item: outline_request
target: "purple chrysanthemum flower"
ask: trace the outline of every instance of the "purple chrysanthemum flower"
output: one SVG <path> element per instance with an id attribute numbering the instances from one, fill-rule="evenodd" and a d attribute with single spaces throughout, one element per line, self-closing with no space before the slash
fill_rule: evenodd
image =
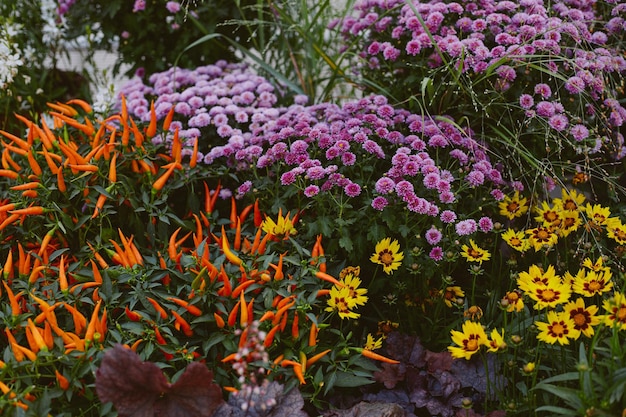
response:
<path id="1" fill-rule="evenodd" d="M 544 83 L 540 83 L 535 85 L 534 90 L 535 94 L 541 95 L 540 96 L 544 99 L 545 99 L 549 98 L 552 94 L 552 92 L 550 86 Z"/>
<path id="2" fill-rule="evenodd" d="M 456 233 L 460 236 L 465 236 L 473 234 L 477 231 L 477 225 L 476 220 L 470 219 L 460 221 L 455 225 L 455 229 Z"/>
<path id="3" fill-rule="evenodd" d="M 569 121 L 567 117 L 563 114 L 557 114 L 551 117 L 550 116 L 549 123 L 550 127 L 558 131 L 562 131 L 566 129 L 568 125 Z"/>
<path id="4" fill-rule="evenodd" d="M 570 134 L 573 136 L 576 141 L 581 141 L 585 139 L 589 136 L 589 131 L 584 125 L 580 124 L 575 124 L 577 125 L 572 126 L 570 130 Z"/>
<path id="5" fill-rule="evenodd" d="M 283 186 L 289 185 L 295 182 L 296 178 L 296 174 L 292 171 L 287 171 L 281 175 L 280 181 Z"/>
<path id="6" fill-rule="evenodd" d="M 442 237 L 442 233 L 434 226 L 432 226 L 425 234 L 426 241 L 431 245 L 435 245 L 441 241 Z"/>
<path id="7" fill-rule="evenodd" d="M 542 101 L 537 104 L 536 108 L 536 112 L 538 116 L 545 117 L 552 117 L 555 113 L 556 111 L 553 103 L 546 101 Z"/>
<path id="8" fill-rule="evenodd" d="M 530 109 L 534 105 L 534 101 L 531 95 L 527 94 L 522 94 L 520 97 L 519 102 L 521 107 L 526 110 Z"/>
<path id="9" fill-rule="evenodd" d="M 361 192 L 361 187 L 357 184 L 353 182 L 348 183 L 344 188 L 344 192 L 350 197 L 354 197 L 358 196 Z"/>
<path id="10" fill-rule="evenodd" d="M 381 194 L 387 194 L 391 192 L 395 189 L 395 182 L 391 179 L 387 177 L 381 177 L 375 184 L 375 191 Z"/>
<path id="11" fill-rule="evenodd" d="M 304 193 L 306 197 L 312 197 L 318 194 L 320 190 L 320 188 L 316 185 L 310 185 L 305 188 Z"/>
<path id="12" fill-rule="evenodd" d="M 492 230 L 494 226 L 492 221 L 491 218 L 484 216 L 486 217 L 481 217 L 478 222 L 479 229 L 483 232 L 488 232 Z"/>
<path id="13" fill-rule="evenodd" d="M 473 187 L 475 187 L 484 183 L 484 178 L 485 180 L 484 174 L 480 171 L 474 170 L 469 173 L 466 177 L 466 181 Z"/>
<path id="14" fill-rule="evenodd" d="M 432 260 L 437 261 L 441 261 L 443 258 L 443 250 L 441 247 L 437 246 L 435 247 L 433 247 L 429 253 L 429 256 Z"/>
<path id="15" fill-rule="evenodd" d="M 583 79 L 577 76 L 573 76 L 568 79 L 565 84 L 565 89 L 572 94 L 578 94 L 584 91 L 585 89 L 585 83 Z"/>
<path id="16" fill-rule="evenodd" d="M 248 180 L 249 181 L 246 181 L 239 186 L 237 190 L 237 194 L 238 196 L 242 196 L 250 191 L 252 187 L 252 182 Z"/>
<path id="17" fill-rule="evenodd" d="M 447 223 L 448 224 L 453 223 L 456 221 L 457 217 L 456 213 L 450 210 L 445 210 L 440 214 L 440 218 L 443 223 Z"/>
<path id="18" fill-rule="evenodd" d="M 387 199 L 381 196 L 378 196 L 373 199 L 371 204 L 374 209 L 381 211 L 388 205 L 388 203 Z"/>
<path id="19" fill-rule="evenodd" d="M 166 4 L 166 6 L 167 10 L 171 13 L 177 13 L 180 9 L 181 8 L 179 3 L 175 1 L 168 1 Z"/>

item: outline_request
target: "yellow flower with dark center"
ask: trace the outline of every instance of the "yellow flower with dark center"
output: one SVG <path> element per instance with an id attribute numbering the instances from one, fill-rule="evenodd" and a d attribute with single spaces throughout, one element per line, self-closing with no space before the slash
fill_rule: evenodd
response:
<path id="1" fill-rule="evenodd" d="M 356 277 L 360 276 L 360 266 L 355 266 L 357 267 L 351 266 L 349 266 L 342 269 L 339 274 L 339 278 L 342 279 L 347 275 L 351 274 L 352 275 Z"/>
<path id="2" fill-rule="evenodd" d="M 391 238 L 385 238 L 376 244 L 375 253 L 370 257 L 371 262 L 382 265 L 383 266 L 383 270 L 386 274 L 390 274 L 400 266 L 404 257 L 402 252 L 398 251 L 400 250 L 399 244 L 397 240 L 391 240 Z"/>
<path id="3" fill-rule="evenodd" d="M 377 338 L 379 339 L 374 339 L 373 335 L 372 334 L 368 334 L 366 339 L 366 343 L 365 344 L 364 349 L 372 351 L 381 348 L 382 346 L 383 337 Z"/>
<path id="4" fill-rule="evenodd" d="M 289 211 L 286 216 L 282 216 L 282 208 L 279 212 L 276 222 L 268 216 L 261 225 L 262 230 L 269 234 L 273 239 L 278 240 L 282 240 L 287 239 L 291 236 L 297 234 L 297 230 L 295 229 L 293 219 L 290 219 Z"/>
<path id="5" fill-rule="evenodd" d="M 356 305 L 363 305 L 367 302 L 368 298 L 365 294 L 366 294 L 368 290 L 364 288 L 359 288 L 362 281 L 358 278 L 351 274 L 347 274 L 341 281 L 344 285 L 344 287 L 349 289 L 349 295 Z"/>
<path id="6" fill-rule="evenodd" d="M 584 211 L 587 218 L 587 227 L 599 230 L 603 226 L 605 225 L 610 216 L 610 209 L 607 207 L 603 207 L 598 204 L 593 205 L 588 203 L 584 207 Z"/>
<path id="7" fill-rule="evenodd" d="M 471 238 L 469 241 L 470 246 L 466 245 L 462 245 L 461 250 L 462 250 L 461 255 L 466 258 L 468 262 L 477 262 L 481 265 L 483 261 L 489 260 L 491 255 L 488 251 L 477 246 L 475 242 Z"/>
<path id="8" fill-rule="evenodd" d="M 539 251 L 541 249 L 545 247 L 550 247 L 557 243 L 558 238 L 557 234 L 547 227 L 539 226 L 539 227 L 525 231 L 530 236 L 528 237 L 530 245 L 534 247 L 535 251 Z"/>
<path id="9" fill-rule="evenodd" d="M 559 207 L 551 207 L 548 203 L 544 201 L 540 207 L 535 207 L 535 211 L 538 213 L 535 219 L 538 222 L 543 226 L 549 228 L 557 228 L 561 226 L 562 220 Z"/>
<path id="10" fill-rule="evenodd" d="M 597 272 L 610 271 L 610 267 L 604 266 L 604 261 L 602 257 L 600 257 L 594 262 L 589 258 L 584 258 L 582 266 L 590 270 Z"/>
<path id="11" fill-rule="evenodd" d="M 593 304 L 586 308 L 583 298 L 578 298 L 574 301 L 571 301 L 564 306 L 564 312 L 568 313 L 574 323 L 575 329 L 579 330 L 584 335 L 587 337 L 592 337 L 594 333 L 594 326 L 598 325 L 601 321 L 600 317 L 596 315 L 598 311 L 598 307 Z"/>
<path id="12" fill-rule="evenodd" d="M 626 244 L 626 225 L 623 224 L 619 218 L 610 217 L 606 222 L 606 228 L 608 237 L 614 240 L 619 244 L 622 245 Z"/>
<path id="13" fill-rule="evenodd" d="M 529 208 L 527 197 L 520 198 L 519 191 L 516 191 L 513 197 L 506 196 L 502 201 L 498 203 L 501 215 L 506 216 L 509 220 L 513 220 L 514 218 L 523 216 L 527 212 Z"/>
<path id="14" fill-rule="evenodd" d="M 505 294 L 501 301 L 501 306 L 506 307 L 507 312 L 519 312 L 524 309 L 524 305 L 521 292 L 517 290 L 513 290 L 515 291 L 510 291 Z"/>
<path id="15" fill-rule="evenodd" d="M 524 252 L 530 248 L 530 244 L 523 231 L 516 231 L 510 228 L 502 234 L 503 240 L 511 247 L 516 250 L 520 252 Z"/>
<path id="16" fill-rule="evenodd" d="M 534 308 L 538 310 L 548 307 L 553 308 L 561 304 L 568 302 L 572 291 L 569 285 L 562 283 L 561 279 L 557 275 L 551 274 L 543 277 L 543 279 L 534 280 L 529 276 L 523 276 L 521 272 L 518 281 L 518 286 L 523 290 L 525 294 L 536 302 Z"/>
<path id="17" fill-rule="evenodd" d="M 584 194 L 580 193 L 574 189 L 568 191 L 568 190 L 562 187 L 561 193 L 562 198 L 557 198 L 553 199 L 554 206 L 559 206 L 562 210 L 567 211 L 578 211 L 582 206 L 585 200 Z"/>
<path id="18" fill-rule="evenodd" d="M 534 322 L 539 331 L 536 339 L 551 344 L 558 343 L 562 345 L 569 345 L 569 339 L 577 339 L 580 335 L 580 331 L 575 329 L 575 324 L 567 312 L 562 312 L 558 313 L 554 311 L 548 311 L 546 318 L 546 322 Z"/>
<path id="19" fill-rule="evenodd" d="M 377 327 L 377 335 L 381 335 L 383 339 L 386 338 L 387 334 L 391 333 L 393 331 L 397 330 L 399 326 L 399 323 L 390 321 L 391 320 L 386 320 L 378 322 Z"/>
<path id="20" fill-rule="evenodd" d="M 626 330 L 626 295 L 616 292 L 612 298 L 606 299 L 603 302 L 603 308 L 607 313 L 604 317 L 604 322 L 606 326 L 615 327 L 619 330 Z"/>
<path id="21" fill-rule="evenodd" d="M 488 341 L 487 345 L 488 351 L 493 352 L 497 352 L 506 349 L 507 345 L 504 339 L 504 328 L 501 335 L 497 329 L 493 329 L 490 335 L 490 339 Z"/>
<path id="22" fill-rule="evenodd" d="M 561 237 L 565 237 L 574 232 L 582 225 L 582 220 L 579 211 L 561 211 L 560 215 L 562 219 L 560 226 L 557 230 L 558 235 Z"/>
<path id="23" fill-rule="evenodd" d="M 587 272 L 584 276 L 577 275 L 572 286 L 573 291 L 578 294 L 582 295 L 586 297 L 591 297 L 597 294 L 602 294 L 610 291 L 613 289 L 612 274 L 610 270 L 602 272 L 592 271 Z"/>
<path id="24" fill-rule="evenodd" d="M 462 304 L 464 295 L 464 291 L 458 286 L 448 286 L 445 290 L 440 292 L 446 305 L 451 308 L 453 304 L 457 305 Z"/>
<path id="25" fill-rule="evenodd" d="M 463 323 L 461 332 L 454 330 L 451 331 L 451 337 L 453 342 L 457 346 L 449 346 L 448 350 L 454 358 L 464 358 L 468 360 L 472 357 L 471 356 L 478 352 L 481 346 L 488 344 L 488 338 L 482 326 L 478 323 L 470 321 L 467 321 Z"/>
<path id="26" fill-rule="evenodd" d="M 479 306 L 473 305 L 468 308 L 468 309 L 464 311 L 464 317 L 468 318 L 473 321 L 477 321 L 481 319 L 483 315 L 483 311 L 482 310 Z"/>
<path id="27" fill-rule="evenodd" d="M 551 265 L 545 270 L 536 265 L 531 265 L 528 272 L 524 271 L 520 272 L 517 281 L 517 285 L 522 291 L 526 292 L 538 285 L 546 287 L 554 280 L 560 282 L 560 276 L 556 275 L 555 268 Z"/>
<path id="28" fill-rule="evenodd" d="M 348 318 L 356 319 L 360 317 L 358 313 L 351 311 L 356 305 L 355 301 L 350 296 L 350 289 L 345 287 L 339 288 L 335 286 L 330 291 L 329 298 L 327 302 L 328 306 L 325 310 L 330 312 L 337 311 L 341 319 Z"/>

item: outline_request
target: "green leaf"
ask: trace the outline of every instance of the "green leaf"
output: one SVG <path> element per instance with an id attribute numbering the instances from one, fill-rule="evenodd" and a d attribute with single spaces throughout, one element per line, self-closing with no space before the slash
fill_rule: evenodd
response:
<path id="1" fill-rule="evenodd" d="M 537 408 L 536 411 L 545 411 L 555 413 L 558 415 L 575 416 L 579 416 L 580 414 L 576 411 L 561 407 L 546 405 L 548 406 L 542 406 Z"/>
<path id="2" fill-rule="evenodd" d="M 357 387 L 374 383 L 373 379 L 361 376 L 357 376 L 352 373 L 344 372 L 339 370 L 336 374 L 335 386 L 342 387 Z"/>

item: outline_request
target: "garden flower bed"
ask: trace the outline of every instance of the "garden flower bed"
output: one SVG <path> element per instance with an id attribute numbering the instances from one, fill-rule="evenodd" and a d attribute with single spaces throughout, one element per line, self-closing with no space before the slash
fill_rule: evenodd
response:
<path id="1" fill-rule="evenodd" d="M 119 91 L 113 109 L 96 108 L 87 99 L 49 100 L 43 112 L 12 112 L 8 128 L 0 130 L 0 317 L 3 326 L 0 341 L 0 409 L 4 415 L 103 416 L 354 416 L 375 412 L 398 416 L 623 415 L 626 409 L 624 260 L 626 239 L 624 117 L 624 4 L 609 2 L 360 1 L 341 18 L 323 23 L 345 42 L 338 54 L 350 54 L 357 73 L 341 70 L 327 53 L 320 56 L 352 90 L 343 100 L 315 100 L 269 67 L 218 60 L 140 73 Z M 178 19 L 186 8 L 168 1 L 167 12 Z M 288 10 L 277 4 L 271 15 L 286 22 Z M 132 13 L 141 13 L 147 4 L 137 0 Z M 58 11 L 62 17 L 74 7 L 71 2 Z M 223 44 L 245 48 L 232 39 Z M 390 408 L 367 409 L 366 403 Z"/>

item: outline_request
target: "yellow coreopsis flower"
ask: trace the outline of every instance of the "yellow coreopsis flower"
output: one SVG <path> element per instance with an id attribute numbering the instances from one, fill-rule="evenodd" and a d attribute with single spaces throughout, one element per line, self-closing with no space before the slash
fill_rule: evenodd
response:
<path id="1" fill-rule="evenodd" d="M 588 220 L 587 224 L 590 228 L 599 229 L 606 224 L 607 219 L 610 217 L 610 210 L 608 207 L 604 207 L 598 204 L 593 205 L 588 202 L 584 207 L 584 211 L 586 216 Z"/>
<path id="2" fill-rule="evenodd" d="M 626 330 L 626 295 L 619 293 L 615 293 L 613 297 L 603 301 L 603 308 L 607 313 L 604 317 L 604 322 L 606 326 L 615 327 L 619 330 Z"/>
<path id="3" fill-rule="evenodd" d="M 569 339 L 577 339 L 580 335 L 580 331 L 576 330 L 574 321 L 570 317 L 568 313 L 564 312 L 558 313 L 554 311 L 548 311 L 546 318 L 547 322 L 535 322 L 535 324 L 539 330 L 537 337 L 538 340 L 551 344 L 555 344 L 557 342 L 562 345 L 569 345 Z"/>
<path id="4" fill-rule="evenodd" d="M 553 199 L 554 206 L 560 206 L 562 210 L 567 211 L 578 211 L 582 206 L 585 200 L 584 194 L 580 193 L 575 189 L 569 190 L 562 188 L 561 193 L 562 198 L 557 198 Z"/>
<path id="5" fill-rule="evenodd" d="M 465 321 L 462 326 L 462 331 L 451 330 L 451 334 L 452 342 L 458 346 L 449 346 L 448 350 L 454 358 L 464 358 L 468 360 L 472 357 L 471 356 L 478 352 L 481 346 L 488 344 L 488 338 L 482 326 L 478 323 L 470 321 Z"/>
<path id="6" fill-rule="evenodd" d="M 528 239 L 531 246 L 537 251 L 545 247 L 550 247 L 556 244 L 558 239 L 558 235 L 554 231 L 547 227 L 539 226 L 539 227 L 525 231 L 529 235 Z"/>
<path id="7" fill-rule="evenodd" d="M 368 290 L 364 288 L 359 288 L 362 282 L 359 278 L 351 274 L 347 274 L 341 281 L 345 287 L 349 289 L 350 296 L 356 305 L 363 305 L 367 302 L 368 298 L 365 294 L 366 294 Z"/>
<path id="8" fill-rule="evenodd" d="M 582 224 L 582 220 L 580 216 L 580 212 L 578 211 L 565 210 L 560 212 L 560 215 L 562 219 L 560 226 L 557 230 L 558 235 L 561 237 L 565 237 L 573 232 L 577 231 Z"/>
<path id="9" fill-rule="evenodd" d="M 560 282 L 561 278 L 556 274 L 554 266 L 551 265 L 545 270 L 536 265 L 531 265 L 528 272 L 524 271 L 520 272 L 517 281 L 517 285 L 522 291 L 527 292 L 536 285 L 548 286 L 550 281 L 556 280 Z"/>
<path id="10" fill-rule="evenodd" d="M 391 240 L 391 238 L 385 238 L 376 244 L 375 253 L 371 256 L 370 261 L 383 266 L 383 270 L 386 274 L 390 274 L 400 266 L 404 257 L 402 252 L 400 252 L 400 247 L 397 240 Z"/>
<path id="11" fill-rule="evenodd" d="M 549 228 L 557 228 L 561 226 L 562 220 L 560 213 L 561 211 L 559 207 L 555 207 L 551 206 L 545 201 L 543 201 L 541 207 L 535 207 L 535 210 L 537 213 L 535 220 L 543 226 Z"/>
<path id="12" fill-rule="evenodd" d="M 564 312 L 568 314 L 574 323 L 576 329 L 578 330 L 587 337 L 592 337 L 594 333 L 594 326 L 598 325 L 601 321 L 600 317 L 596 315 L 598 311 L 598 307 L 592 304 L 586 308 L 583 298 L 578 298 L 574 301 L 571 301 L 564 306 Z"/>
<path id="13" fill-rule="evenodd" d="M 282 208 L 279 212 L 276 223 L 268 215 L 261 225 L 262 230 L 271 235 L 273 239 L 280 240 L 287 239 L 291 236 L 297 234 L 297 230 L 295 229 L 293 219 L 290 219 L 290 213 L 288 212 L 286 216 L 282 216 Z"/>
<path id="14" fill-rule="evenodd" d="M 490 335 L 490 338 L 487 344 L 488 351 L 493 352 L 497 352 L 506 349 L 507 345 L 504 339 L 504 329 L 502 329 L 502 334 L 499 333 L 497 329 L 493 329 Z"/>
<path id="15" fill-rule="evenodd" d="M 502 239 L 511 247 L 516 250 L 520 252 L 524 252 L 530 248 L 530 244 L 523 231 L 516 231 L 510 228 L 502 234 Z"/>
<path id="16" fill-rule="evenodd" d="M 574 283 L 572 285 L 572 290 L 576 293 L 587 297 L 591 297 L 597 294 L 602 294 L 610 291 L 613 289 L 612 274 L 610 270 L 601 272 L 597 272 L 592 270 L 583 275 L 579 274 L 575 277 Z"/>
<path id="17" fill-rule="evenodd" d="M 489 260 L 491 255 L 488 251 L 477 246 L 475 242 L 471 238 L 469 241 L 470 245 L 462 245 L 461 250 L 461 256 L 467 259 L 468 262 L 477 262 L 481 265 L 483 261 Z"/>
<path id="18" fill-rule="evenodd" d="M 360 317 L 358 313 L 351 311 L 356 305 L 355 301 L 350 296 L 350 292 L 349 288 L 343 287 L 339 288 L 335 286 L 330 291 L 329 298 L 327 302 L 328 306 L 325 310 L 330 312 L 337 311 L 339 315 L 342 319 L 347 318 L 356 319 Z"/>
<path id="19" fill-rule="evenodd" d="M 516 191 L 513 197 L 506 196 L 502 201 L 498 203 L 501 215 L 506 216 L 510 221 L 517 217 L 521 217 L 523 215 L 528 211 L 529 207 L 528 202 L 526 197 L 520 198 L 519 191 Z"/>
<path id="20" fill-rule="evenodd" d="M 612 239 L 616 241 L 618 244 L 622 245 L 626 244 L 626 225 L 623 224 L 619 218 L 611 217 L 606 222 L 606 226 L 607 236 Z"/>
<path id="21" fill-rule="evenodd" d="M 379 339 L 374 339 L 373 335 L 372 334 L 368 334 L 366 339 L 366 343 L 365 344 L 364 349 L 372 351 L 378 349 L 382 347 L 383 337 L 377 338 Z"/>
<path id="22" fill-rule="evenodd" d="M 594 262 L 589 258 L 584 258 L 582 266 L 590 270 L 597 272 L 610 271 L 610 267 L 604 266 L 604 261 L 602 257 L 600 257 Z"/>
<path id="23" fill-rule="evenodd" d="M 521 312 L 524 308 L 524 303 L 522 298 L 522 294 L 517 290 L 513 290 L 515 291 L 510 291 L 505 294 L 501 301 L 501 305 L 506 308 L 507 312 Z"/>
<path id="24" fill-rule="evenodd" d="M 448 286 L 445 290 L 440 292 L 446 305 L 451 308 L 453 304 L 457 305 L 461 304 L 464 296 L 464 291 L 458 286 Z"/>

